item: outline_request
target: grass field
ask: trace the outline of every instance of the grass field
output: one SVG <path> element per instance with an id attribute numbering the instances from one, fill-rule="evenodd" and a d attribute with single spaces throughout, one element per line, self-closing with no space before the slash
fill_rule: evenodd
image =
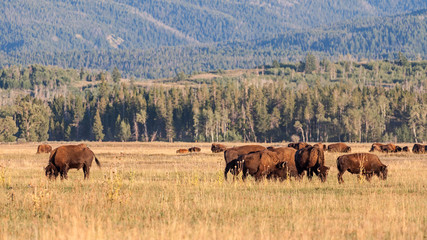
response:
<path id="1" fill-rule="evenodd" d="M 224 161 L 222 153 L 212 154 L 208 143 L 99 143 L 87 142 L 88 146 L 94 151 L 102 165 L 102 169 L 92 164 L 90 180 L 84 181 L 82 170 L 70 170 L 68 180 L 48 181 L 44 175 L 44 168 L 48 161 L 48 154 L 36 154 L 37 144 L 24 144 L 0 145 L 0 239 L 286 239 L 427 239 L 427 155 L 418 155 L 410 153 L 378 154 L 382 162 L 389 166 L 388 178 L 385 182 L 374 177 L 371 183 L 358 179 L 356 175 L 344 174 L 344 184 L 337 184 L 336 158 L 341 154 L 325 153 L 327 166 L 331 166 L 327 182 L 322 184 L 316 176 L 310 183 L 305 177 L 303 181 L 286 181 L 282 182 L 264 181 L 257 183 L 250 177 L 245 183 L 240 180 L 225 182 L 223 178 Z M 179 148 L 186 148 L 197 145 L 203 149 L 200 153 L 178 155 L 174 152 Z M 368 152 L 370 144 L 350 144 L 354 152 Z M 67 143 L 50 143 L 54 148 Z M 227 146 L 239 145 L 228 142 Z"/>

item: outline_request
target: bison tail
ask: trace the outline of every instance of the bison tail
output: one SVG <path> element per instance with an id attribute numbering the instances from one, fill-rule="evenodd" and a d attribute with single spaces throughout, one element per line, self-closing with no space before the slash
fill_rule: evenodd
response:
<path id="1" fill-rule="evenodd" d="M 97 156 L 93 156 L 95 157 L 95 161 L 99 168 L 100 166 L 101 168 L 101 165 L 99 161 L 96 157 Z"/>

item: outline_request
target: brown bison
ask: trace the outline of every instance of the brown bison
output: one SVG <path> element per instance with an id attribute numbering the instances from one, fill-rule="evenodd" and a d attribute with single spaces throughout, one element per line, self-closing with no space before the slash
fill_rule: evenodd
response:
<path id="1" fill-rule="evenodd" d="M 274 152 L 278 155 L 279 159 L 279 162 L 284 162 L 286 163 L 286 167 L 280 168 L 271 175 L 267 177 L 277 178 L 281 179 L 279 180 L 287 179 L 287 176 L 291 176 L 296 178 L 299 177 L 298 172 L 295 165 L 295 154 L 297 150 L 293 148 L 289 147 L 281 147 L 277 148 L 273 147 L 266 148 L 270 151 Z"/>
<path id="2" fill-rule="evenodd" d="M 318 147 L 324 151 L 326 151 L 326 145 L 322 143 L 317 143 L 312 146 L 317 146 Z"/>
<path id="3" fill-rule="evenodd" d="M 290 143 L 289 142 L 288 147 L 291 147 L 297 150 L 304 148 L 308 146 L 311 146 L 307 143 L 303 142 L 299 142 L 297 143 Z"/>
<path id="4" fill-rule="evenodd" d="M 180 154 L 187 153 L 190 151 L 187 149 L 179 149 L 175 151 L 177 152 L 176 153 Z"/>
<path id="5" fill-rule="evenodd" d="M 37 150 L 37 154 L 42 153 L 50 153 L 52 151 L 52 147 L 50 145 L 46 144 L 42 144 L 38 146 Z"/>
<path id="6" fill-rule="evenodd" d="M 200 152 L 201 150 L 201 148 L 197 147 L 192 147 L 187 150 L 190 152 Z"/>
<path id="7" fill-rule="evenodd" d="M 421 154 L 426 152 L 427 145 L 418 144 L 414 144 L 413 149 L 412 147 L 412 152 L 417 154 Z"/>
<path id="8" fill-rule="evenodd" d="M 406 146 L 402 148 L 402 151 L 407 152 L 409 152 L 410 151 L 408 146 Z"/>
<path id="9" fill-rule="evenodd" d="M 323 150 L 316 147 L 311 146 L 298 150 L 295 154 L 295 164 L 299 175 L 302 176 L 303 171 L 307 171 L 307 177 L 311 180 L 313 173 L 320 177 L 321 181 L 325 182 L 330 167 L 324 166 L 324 154 Z"/>
<path id="10" fill-rule="evenodd" d="M 370 148 L 369 152 L 376 152 L 374 151 L 380 152 L 382 151 L 381 147 L 384 145 L 380 143 L 373 143 L 371 146 L 371 150 Z"/>
<path id="11" fill-rule="evenodd" d="M 339 172 L 338 175 L 338 183 L 344 183 L 342 175 L 347 171 L 353 174 L 358 174 L 362 173 L 369 182 L 373 174 L 377 175 L 380 179 L 387 180 L 387 166 L 383 164 L 377 156 L 373 154 L 367 153 L 355 153 L 341 156 L 337 158 L 337 167 Z"/>
<path id="12" fill-rule="evenodd" d="M 60 174 L 62 179 L 68 179 L 67 174 L 69 169 L 75 168 L 78 170 L 83 167 L 84 177 L 85 179 L 89 178 L 90 168 L 94 158 L 96 163 L 100 168 L 100 163 L 93 152 L 84 144 L 80 144 L 78 145 L 68 145 L 59 147 L 53 150 L 50 155 L 49 160 L 49 164 L 45 169 L 45 173 L 49 178 L 56 177 Z"/>
<path id="13" fill-rule="evenodd" d="M 234 160 L 237 160 L 239 156 L 255 152 L 261 151 L 266 149 L 266 148 L 260 145 L 243 145 L 245 146 L 241 146 L 230 148 L 228 148 L 224 153 L 224 157 L 226 165 L 227 166 L 227 164 Z M 237 176 L 242 168 L 240 168 L 238 164 L 236 168 L 231 168 L 230 171 L 232 174 Z M 226 170 L 224 172 L 224 175 L 227 175 L 226 171 L 227 169 L 227 173 L 228 171 L 226 166 Z"/>
<path id="14" fill-rule="evenodd" d="M 225 145 L 213 143 L 212 142 L 211 151 L 214 153 L 224 152 L 227 148 Z"/>
<path id="15" fill-rule="evenodd" d="M 334 143 L 336 144 L 332 144 L 328 145 L 327 151 L 328 150 L 330 152 L 351 152 L 351 147 L 348 146 L 344 143 Z"/>
<path id="16" fill-rule="evenodd" d="M 227 170 L 235 168 L 241 168 L 243 173 L 242 178 L 244 181 L 246 178 L 248 173 L 255 178 L 256 181 L 260 181 L 263 177 L 275 172 L 275 171 L 286 168 L 286 162 L 280 162 L 278 155 L 274 152 L 268 150 L 260 151 L 239 156 L 239 158 L 228 163 L 226 167 L 225 175 L 224 175 L 227 180 Z"/>

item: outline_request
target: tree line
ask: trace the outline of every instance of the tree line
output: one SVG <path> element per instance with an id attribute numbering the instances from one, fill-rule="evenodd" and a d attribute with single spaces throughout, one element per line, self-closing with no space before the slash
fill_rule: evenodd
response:
<path id="1" fill-rule="evenodd" d="M 164 80 L 172 85 L 154 84 L 143 87 L 138 85 L 136 81 L 121 82 L 120 72 L 116 68 L 111 72 L 95 72 L 39 66 L 4 68 L 0 72 L 0 95 L 5 98 L 9 97 L 9 102 L 2 102 L 0 109 L 0 141 L 64 141 L 79 141 L 83 140 L 104 141 L 251 141 L 259 142 L 298 141 L 403 142 L 421 142 L 427 140 L 427 119 L 426 66 L 425 61 L 410 62 L 401 54 L 394 62 L 382 61 L 359 63 L 348 60 L 334 63 L 324 59 L 320 61 L 309 53 L 302 63 L 282 63 L 275 61 L 270 65 L 260 66 L 253 71 L 236 77 L 228 76 L 221 71 L 214 72 L 218 77 L 211 79 L 196 79 L 181 72 L 173 79 Z M 27 79 L 31 83 L 22 85 L 22 79 Z M 82 82 L 91 83 L 81 87 Z"/>

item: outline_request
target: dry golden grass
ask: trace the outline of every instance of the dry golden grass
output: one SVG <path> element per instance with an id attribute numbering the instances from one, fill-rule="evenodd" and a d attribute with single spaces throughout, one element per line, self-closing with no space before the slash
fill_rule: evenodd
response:
<path id="1" fill-rule="evenodd" d="M 256 183 L 251 177 L 245 184 L 240 180 L 225 182 L 222 175 L 224 167 L 223 153 L 214 154 L 210 152 L 210 143 L 97 143 L 88 142 L 89 146 L 101 161 L 102 169 L 93 164 L 90 180 L 84 181 L 82 171 L 70 170 L 68 180 L 47 181 L 42 168 L 47 164 L 49 154 L 36 154 L 37 144 L 22 144 L 0 145 L 0 239 L 283 239 L 287 238 L 320 239 L 425 239 L 427 235 L 427 155 L 416 155 L 411 153 L 379 154 L 380 158 L 389 168 L 388 181 L 382 181 L 374 177 L 371 183 L 359 180 L 356 175 L 344 174 L 345 184 L 338 185 L 337 178 L 336 159 L 340 153 L 325 153 L 326 162 L 331 168 L 327 182 L 323 184 L 316 178 L 310 182 L 305 178 L 302 182 L 292 181 L 279 182 L 267 181 Z M 186 148 L 196 146 L 203 148 L 200 153 L 178 155 L 174 152 L 179 148 Z M 367 152 L 371 144 L 350 144 L 354 152 Z M 53 148 L 68 143 L 51 143 Z M 228 143 L 228 147 L 242 144 Z"/>

